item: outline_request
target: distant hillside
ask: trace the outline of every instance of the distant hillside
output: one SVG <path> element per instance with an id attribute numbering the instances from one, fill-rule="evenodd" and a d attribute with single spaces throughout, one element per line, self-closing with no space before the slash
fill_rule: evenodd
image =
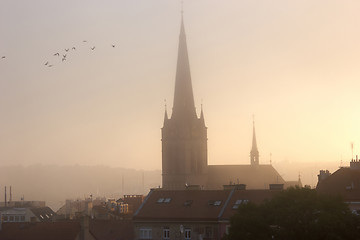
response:
<path id="1" fill-rule="evenodd" d="M 114 168 L 103 166 L 77 166 L 33 165 L 28 167 L 18 166 L 4 166 L 0 167 L 0 201 L 4 201 L 4 186 L 12 186 L 12 192 L 13 200 L 19 200 L 24 194 L 25 200 L 43 200 L 55 211 L 64 203 L 66 199 L 74 199 L 88 197 L 91 193 L 94 197 L 101 196 L 118 198 L 125 194 L 147 194 L 150 188 L 158 187 L 161 183 L 161 171 L 143 171 L 121 168 Z M 8 201 L 9 199 L 9 189 L 8 191 Z"/>

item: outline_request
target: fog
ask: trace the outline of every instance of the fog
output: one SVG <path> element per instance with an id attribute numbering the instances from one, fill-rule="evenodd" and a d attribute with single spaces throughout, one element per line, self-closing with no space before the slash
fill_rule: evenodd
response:
<path id="1" fill-rule="evenodd" d="M 61 201 L 66 197 L 80 197 L 96 190 L 94 185 L 79 184 L 79 189 L 66 189 L 66 181 L 78 183 L 75 167 L 69 167 L 72 176 L 65 174 L 67 166 L 77 166 L 89 170 L 89 176 L 99 176 L 96 181 L 108 181 L 102 194 L 111 194 L 119 190 L 120 175 L 115 175 L 116 169 L 135 169 L 159 174 L 145 186 L 157 185 L 160 181 L 161 157 L 160 131 L 164 114 L 164 98 L 171 114 L 180 20 L 181 1 L 140 0 L 70 1 L 41 0 L 27 1 L 0 0 L 0 57 L 0 94 L 0 146 L 1 186 L 13 184 L 16 194 L 25 194 L 27 198 L 40 198 Z M 346 166 L 352 157 L 350 143 L 354 141 L 354 154 L 359 152 L 360 137 L 358 101 L 360 52 L 358 41 L 360 37 L 360 1 L 313 0 L 278 1 L 198 0 L 184 2 L 184 18 L 196 106 L 198 113 L 202 104 L 208 129 L 208 164 L 248 164 L 252 133 L 252 115 L 255 115 L 257 139 L 261 163 L 269 163 L 271 152 L 273 165 L 286 180 L 297 179 L 300 172 L 304 184 L 316 185 L 316 175 L 320 169 L 335 170 L 342 163 Z M 58 193 L 50 193 L 53 185 L 58 185 Z M 34 166 L 40 169 L 38 174 L 30 174 Z M 49 195 L 43 194 L 41 186 L 48 190 Z M 139 183 L 133 192 L 139 193 Z M 113 174 L 100 173 L 105 169 Z"/>

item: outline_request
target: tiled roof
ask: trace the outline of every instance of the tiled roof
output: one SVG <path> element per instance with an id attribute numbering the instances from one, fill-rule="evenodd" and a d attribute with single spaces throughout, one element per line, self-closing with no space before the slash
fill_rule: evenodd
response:
<path id="1" fill-rule="evenodd" d="M 230 190 L 177 190 L 179 191 L 171 190 L 152 190 L 149 194 L 147 198 L 134 216 L 134 220 L 162 220 L 175 221 L 181 219 L 204 220 L 212 221 L 216 220 L 229 196 Z"/>
<path id="2" fill-rule="evenodd" d="M 89 228 L 92 235 L 98 240 L 133 240 L 134 238 L 134 231 L 132 221 L 116 220 L 92 220 L 91 219 Z"/>
<path id="3" fill-rule="evenodd" d="M 269 184 L 280 183 L 285 183 L 284 179 L 282 178 L 272 165 L 214 165 L 209 165 L 208 168 L 208 184 L 210 189 L 221 189 L 223 185 L 228 184 L 231 182 L 233 183 L 246 184 L 247 189 L 269 189 Z"/>
<path id="4" fill-rule="evenodd" d="M 30 209 L 33 213 L 41 222 L 48 221 L 52 221 L 53 218 L 56 214 L 51 208 L 47 207 L 38 207 L 36 208 L 32 208 Z"/>
<path id="5" fill-rule="evenodd" d="M 39 222 L 37 223 L 3 223 L 2 228 L 0 232 L 0 239 L 3 240 L 75 240 L 81 229 L 79 222 Z"/>
<path id="6" fill-rule="evenodd" d="M 217 221 L 223 219 L 228 220 L 236 211 L 234 205 L 248 202 L 252 202 L 258 204 L 265 200 L 273 197 L 278 191 L 264 190 L 152 190 L 142 206 L 134 216 L 134 221 L 176 221 L 180 220 L 191 221 Z"/>
<path id="7" fill-rule="evenodd" d="M 336 195 L 340 195 L 347 201 L 360 201 L 360 170 L 356 169 L 346 168 L 345 167 L 339 169 L 328 177 L 318 183 L 317 190 L 318 192 L 328 194 Z"/>
<path id="8" fill-rule="evenodd" d="M 251 202 L 257 204 L 261 204 L 265 199 L 270 200 L 275 194 L 279 192 L 278 190 L 238 190 L 234 191 L 230 198 L 226 207 L 222 215 L 221 214 L 221 219 L 224 219 L 229 220 L 231 216 L 235 214 L 237 210 L 237 206 L 235 205 L 246 204 L 247 202 Z"/>

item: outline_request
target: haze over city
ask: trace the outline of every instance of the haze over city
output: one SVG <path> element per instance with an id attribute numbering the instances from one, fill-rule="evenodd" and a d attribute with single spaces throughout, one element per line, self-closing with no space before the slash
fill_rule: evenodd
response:
<path id="1" fill-rule="evenodd" d="M 123 1 L 62 1 L 44 0 L 24 1 L 0 0 L 0 57 L 0 93 L 0 165 L 97 165 L 148 170 L 161 170 L 161 134 L 165 104 L 170 115 L 173 99 L 181 9 L 180 1 L 139 0 Z M 184 2 L 184 18 L 195 101 L 198 115 L 202 105 L 208 130 L 208 164 L 248 164 L 252 133 L 252 115 L 255 115 L 258 148 L 260 152 L 260 163 L 270 163 L 270 154 L 272 163 L 285 178 L 297 178 L 298 172 L 306 178 L 304 184 L 315 185 L 317 170 L 326 168 L 334 172 L 340 164 L 347 165 L 352 157 L 351 142 L 354 142 L 354 155 L 360 152 L 360 137 L 358 102 L 360 51 L 359 41 L 360 37 L 360 2 L 324 0 L 314 1 L 283 1 L 196 0 Z M 291 173 L 287 172 L 292 163 L 295 167 Z M 67 59 L 62 61 L 64 53 Z"/>

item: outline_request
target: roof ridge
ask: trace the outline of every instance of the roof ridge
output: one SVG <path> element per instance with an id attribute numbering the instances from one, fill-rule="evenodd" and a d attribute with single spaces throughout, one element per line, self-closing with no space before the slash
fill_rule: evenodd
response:
<path id="1" fill-rule="evenodd" d="M 153 193 L 154 189 L 151 189 L 149 193 L 140 206 L 135 213 L 134 216 L 138 216 L 137 215 L 143 207 L 151 195 Z"/>
<path id="2" fill-rule="evenodd" d="M 222 216 L 227 206 L 235 191 L 235 188 L 233 188 L 228 197 L 225 203 L 224 204 L 224 205 L 220 212 L 218 216 L 218 218 L 219 220 Z"/>

